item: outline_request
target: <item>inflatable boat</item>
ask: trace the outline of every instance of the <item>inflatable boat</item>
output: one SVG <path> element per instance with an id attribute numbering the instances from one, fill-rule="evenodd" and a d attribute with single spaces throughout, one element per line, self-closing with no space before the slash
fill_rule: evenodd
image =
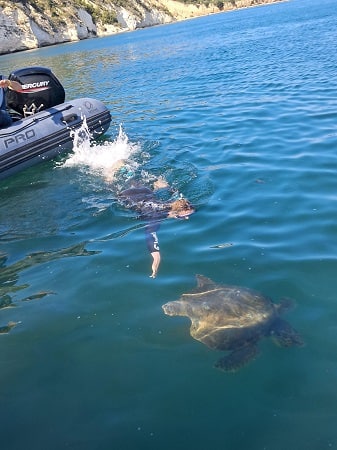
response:
<path id="1" fill-rule="evenodd" d="M 6 94 L 0 88 L 0 105 L 8 110 L 12 118 L 12 123 L 9 127 L 0 129 L 0 180 L 5 178 L 24 169 L 53 158 L 62 153 L 70 151 L 73 147 L 72 135 L 74 130 L 80 128 L 85 118 L 88 129 L 94 138 L 106 132 L 112 122 L 110 113 L 104 104 L 98 100 L 91 98 L 80 98 L 65 102 L 65 93 L 62 85 L 50 69 L 41 67 L 31 67 L 18 70 L 11 74 L 8 79 L 20 82 L 23 89 L 19 92 L 8 89 Z"/>

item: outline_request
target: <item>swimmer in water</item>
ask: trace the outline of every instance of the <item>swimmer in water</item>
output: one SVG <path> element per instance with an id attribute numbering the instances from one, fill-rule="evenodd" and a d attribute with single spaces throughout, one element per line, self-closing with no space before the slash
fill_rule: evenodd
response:
<path id="1" fill-rule="evenodd" d="M 154 184 L 153 190 L 147 187 L 142 186 L 138 187 L 132 187 L 121 192 L 118 197 L 121 204 L 125 207 L 133 210 L 139 213 L 138 218 L 148 222 L 145 228 L 147 247 L 153 259 L 151 278 L 156 278 L 161 260 L 160 249 L 157 234 L 161 221 L 167 218 L 184 219 L 189 219 L 189 216 L 195 212 L 195 210 L 189 201 L 182 197 L 176 200 L 170 201 L 163 201 L 157 198 L 155 193 L 160 189 L 170 188 L 164 179 L 160 178 Z"/>

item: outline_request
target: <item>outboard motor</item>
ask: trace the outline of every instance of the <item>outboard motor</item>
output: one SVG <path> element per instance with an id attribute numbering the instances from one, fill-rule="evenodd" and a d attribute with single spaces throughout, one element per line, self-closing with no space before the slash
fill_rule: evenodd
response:
<path id="1" fill-rule="evenodd" d="M 14 120 L 34 114 L 42 110 L 55 106 L 64 102 L 65 98 L 65 92 L 63 87 L 57 78 L 49 68 L 39 67 L 28 67 L 11 72 L 8 80 L 17 81 L 22 85 L 22 91 L 17 92 L 8 88 L 7 95 L 7 107 Z"/>

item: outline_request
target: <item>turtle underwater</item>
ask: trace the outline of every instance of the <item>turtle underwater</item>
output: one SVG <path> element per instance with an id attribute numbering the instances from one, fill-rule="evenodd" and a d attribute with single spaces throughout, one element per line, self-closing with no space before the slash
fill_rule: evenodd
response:
<path id="1" fill-rule="evenodd" d="M 215 363 L 215 367 L 227 372 L 235 372 L 256 357 L 259 353 L 257 343 L 262 337 L 271 337 L 275 343 L 282 347 L 299 346 L 303 345 L 302 339 L 298 333 L 288 322 L 281 318 L 280 314 L 291 306 L 291 302 L 287 299 L 277 304 L 261 293 L 245 287 L 217 284 L 210 279 L 202 275 L 196 275 L 197 287 L 188 293 L 184 294 L 176 301 L 168 302 L 162 306 L 165 314 L 171 316 L 187 316 L 191 319 L 190 335 L 212 349 L 229 352 Z"/>

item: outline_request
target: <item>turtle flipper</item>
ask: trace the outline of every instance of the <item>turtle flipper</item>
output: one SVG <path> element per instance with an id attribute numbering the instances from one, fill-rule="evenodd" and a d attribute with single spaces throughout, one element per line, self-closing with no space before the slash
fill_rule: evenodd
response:
<path id="1" fill-rule="evenodd" d="M 304 345 L 304 342 L 299 334 L 288 322 L 284 320 L 279 318 L 275 322 L 272 327 L 271 333 L 270 334 L 274 342 L 281 347 L 300 346 Z"/>
<path id="2" fill-rule="evenodd" d="M 216 362 L 215 367 L 224 371 L 229 372 L 235 372 L 239 369 L 247 364 L 252 360 L 255 359 L 259 352 L 258 348 L 255 343 L 251 343 L 237 349 L 233 350 L 230 354 L 225 356 L 226 357 L 221 358 Z"/>

